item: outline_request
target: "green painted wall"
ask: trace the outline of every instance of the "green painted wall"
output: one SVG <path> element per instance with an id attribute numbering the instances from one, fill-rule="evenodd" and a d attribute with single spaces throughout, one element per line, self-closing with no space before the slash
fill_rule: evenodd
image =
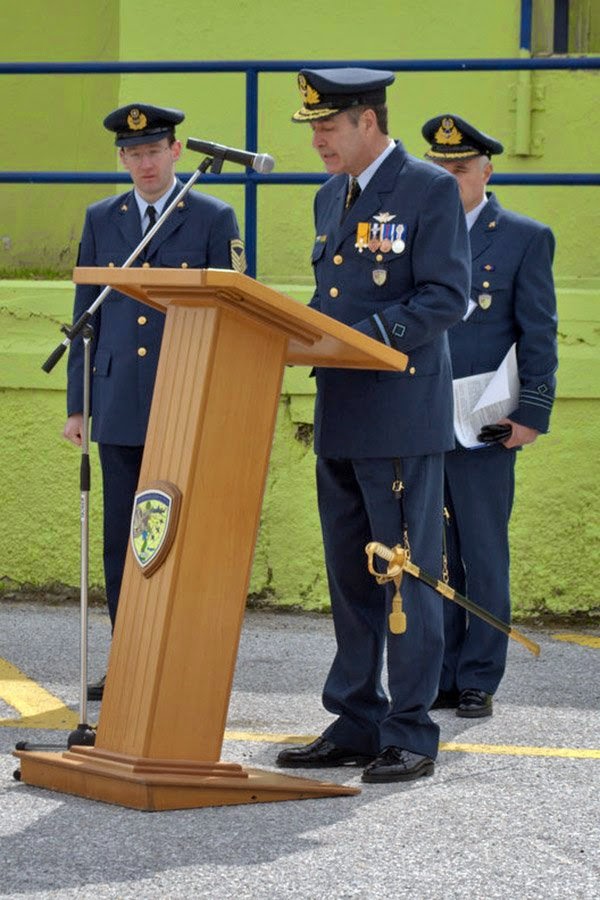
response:
<path id="1" fill-rule="evenodd" d="M 519 56 L 519 0 L 482 4 L 477 0 L 425 3 L 420 0 L 381 0 L 374 9 L 357 0 L 322 7 L 290 0 L 276 4 L 244 0 L 234 6 L 199 0 L 180 0 L 175 6 L 152 0 L 104 0 L 95 4 L 56 0 L 50 9 L 42 0 L 31 0 L 26 4 L 2 4 L 2 33 L 11 37 L 2 57 L 15 60 L 78 60 L 379 59 Z M 245 83 L 243 74 L 1 76 L 4 112 L 13 127 L 0 133 L 0 157 L 3 169 L 34 170 L 116 171 L 118 166 L 112 139 L 101 124 L 106 113 L 120 104 L 142 99 L 182 107 L 188 116 L 180 129 L 181 138 L 193 136 L 244 146 Z M 520 76 L 517 72 L 399 74 L 389 93 L 391 131 L 417 156 L 425 151 L 419 128 L 428 117 L 447 110 L 462 114 L 505 142 L 508 152 L 496 162 L 499 172 L 593 172 L 597 165 L 585 136 L 591 110 L 597 107 L 598 71 L 580 72 L 542 72 L 524 76 L 532 81 L 532 156 L 515 156 L 515 85 Z M 74 264 L 85 204 L 114 190 L 106 186 L 3 185 L 0 212 L 0 267 L 20 266 L 69 268 Z M 259 276 L 265 278 L 310 280 L 308 253 L 311 246 L 312 186 L 264 186 L 259 189 Z M 595 188 L 513 188 L 500 190 L 501 200 L 552 225 L 558 240 L 556 272 L 579 278 L 598 274 L 590 238 L 596 223 Z M 320 163 L 310 145 L 310 127 L 291 123 L 290 116 L 300 103 L 294 73 L 260 75 L 259 146 L 275 157 L 278 171 L 320 171 Z M 225 185 L 212 191 L 234 204 L 243 223 L 243 188 Z M 185 150 L 180 171 L 189 173 L 198 163 L 198 155 Z"/>
<path id="2" fill-rule="evenodd" d="M 115 157 L 108 140 L 101 140 L 97 132 L 98 118 L 118 105 L 119 77 L 111 75 L 80 77 L 42 75 L 34 76 L 5 76 L 0 76 L 0 88 L 5 119 L 11 125 L 0 130 L 0 165 L 4 171 L 112 171 Z M 106 185 L 10 185 L 0 185 L 0 268 L 36 267 L 68 270 L 74 265 L 85 206 L 106 195 Z M 119 59 L 119 5 L 111 0 L 82 3 L 75 0 L 54 0 L 51 4 L 29 0 L 23 3 L 1 3 L 0 19 L 3 62 L 112 60 Z"/>
<path id="3" fill-rule="evenodd" d="M 49 377 L 39 367 L 57 341 L 59 323 L 69 318 L 73 287 L 68 283 L 0 281 L 0 392 L 1 452 L 0 505 L 5 538 L 0 544 L 0 584 L 78 584 L 79 544 L 79 452 L 60 437 L 64 416 L 64 369 L 59 365 Z M 600 286 L 592 290 L 560 289 L 560 382 L 552 433 L 525 450 L 519 458 L 517 499 L 513 520 L 513 583 L 516 614 L 597 610 L 596 569 L 591 550 L 599 536 L 595 511 L 598 507 L 597 450 L 599 442 L 598 391 L 600 372 L 598 304 Z M 313 416 L 313 383 L 306 368 L 290 368 L 286 371 L 250 591 L 278 605 L 301 605 L 314 610 L 328 607 L 314 484 L 314 454 L 306 432 Z M 95 450 L 91 510 L 91 582 L 101 586 L 101 488 Z M 281 284 L 276 287 L 300 300 L 306 300 L 309 290 Z"/>
<path id="4" fill-rule="evenodd" d="M 275 4 L 241 0 L 234 7 L 197 0 L 180 0 L 175 7 L 152 0 L 100 0 L 96 4 L 57 0 L 52 5 L 33 0 L 20 6 L 4 4 L 0 15 L 6 60 L 378 59 L 518 56 L 519 0 L 483 5 L 477 0 L 454 0 L 454 4 L 383 0 L 374 8 L 354 0 L 325 7 L 288 0 Z M 598 609 L 590 547 L 596 538 L 591 512 L 597 507 L 593 462 L 598 455 L 599 299 L 597 188 L 498 188 L 503 203 L 552 225 L 558 240 L 556 266 L 561 318 L 559 392 L 552 433 L 521 454 L 513 529 L 513 586 L 517 613 Z M 78 584 L 79 454 L 61 439 L 64 410 L 64 362 L 48 377 L 38 367 L 59 338 L 58 325 L 71 317 L 72 287 L 67 283 L 0 281 L 0 502 L 5 538 L 0 544 L 0 577 L 13 582 Z M 179 134 L 244 146 L 244 77 L 240 75 L 0 76 L 5 117 L 13 127 L 0 133 L 2 169 L 117 171 L 116 150 L 101 123 L 106 113 L 120 104 L 142 100 L 184 108 L 187 118 Z M 515 85 L 521 76 L 513 73 L 399 74 L 389 93 L 391 131 L 417 156 L 425 150 L 420 134 L 422 121 L 444 110 L 462 114 L 505 142 L 507 153 L 497 161 L 497 171 L 546 172 L 591 172 L 597 167 L 587 139 L 590 111 L 597 106 L 598 72 L 552 72 L 531 74 L 530 155 L 516 155 Z M 327 605 L 313 476 L 314 458 L 306 430 L 312 419 L 312 384 L 303 368 L 287 371 L 250 590 L 279 603 L 321 608 Z M 1 185 L 0 269 L 29 267 L 68 270 L 74 265 L 85 205 L 113 191 L 111 186 Z M 308 299 L 312 277 L 307 257 L 312 241 L 312 186 L 266 186 L 259 188 L 259 276 L 300 300 Z M 308 128 L 289 122 L 300 101 L 293 74 L 260 75 L 259 149 L 275 156 L 278 171 L 320 171 Z M 91 566 L 92 583 L 100 584 L 100 481 L 94 460 Z M 224 185 L 211 191 L 234 204 L 243 223 L 243 189 Z M 180 171 L 190 172 L 199 159 L 186 151 Z"/>

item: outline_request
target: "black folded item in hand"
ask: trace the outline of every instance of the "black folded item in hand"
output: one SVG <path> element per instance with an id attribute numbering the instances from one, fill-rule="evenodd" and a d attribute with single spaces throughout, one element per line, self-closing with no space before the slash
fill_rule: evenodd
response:
<path id="1" fill-rule="evenodd" d="M 488 425 L 482 427 L 477 439 L 483 443 L 490 443 L 501 442 L 510 437 L 512 430 L 512 426 L 509 424 L 501 424 L 497 423 Z"/>

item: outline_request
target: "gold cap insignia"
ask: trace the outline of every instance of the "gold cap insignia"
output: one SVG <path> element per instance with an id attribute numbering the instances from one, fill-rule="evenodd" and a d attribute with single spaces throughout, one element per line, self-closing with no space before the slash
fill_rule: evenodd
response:
<path id="1" fill-rule="evenodd" d="M 303 103 L 302 108 L 292 115 L 292 120 L 298 122 L 305 122 L 335 115 L 340 111 L 339 108 L 328 108 L 317 90 L 310 85 L 303 73 L 299 73 L 297 80 Z"/>
<path id="2" fill-rule="evenodd" d="M 127 120 L 128 125 L 131 130 L 136 131 L 146 128 L 147 124 L 147 119 L 144 113 L 140 112 L 139 108 L 132 108 L 129 113 Z"/>
<path id="3" fill-rule="evenodd" d="M 452 117 L 444 117 L 439 128 L 434 135 L 434 139 L 436 143 L 444 145 L 457 145 L 461 143 L 463 138 L 462 134 L 457 128 Z"/>
<path id="4" fill-rule="evenodd" d="M 298 84 L 304 105 L 313 105 L 321 102 L 320 94 L 309 84 L 303 74 L 298 74 Z"/>
<path id="5" fill-rule="evenodd" d="M 230 241 L 230 257 L 232 269 L 237 272 L 243 274 L 247 268 L 247 262 L 245 252 L 244 242 L 240 239 L 234 239 Z"/>

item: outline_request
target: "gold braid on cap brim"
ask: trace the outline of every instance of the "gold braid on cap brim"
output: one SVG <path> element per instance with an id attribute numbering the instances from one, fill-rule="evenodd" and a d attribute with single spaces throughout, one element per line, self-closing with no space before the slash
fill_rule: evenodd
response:
<path id="1" fill-rule="evenodd" d="M 323 108 L 310 110 L 303 107 L 292 115 L 292 121 L 303 122 L 335 115 L 342 111 L 341 109 L 337 109 Z"/>
<path id="2" fill-rule="evenodd" d="M 456 159 L 459 158 L 466 158 L 484 155 L 487 155 L 482 151 L 478 151 L 473 149 L 471 150 L 456 152 L 440 152 L 431 150 L 425 153 L 426 158 Z"/>

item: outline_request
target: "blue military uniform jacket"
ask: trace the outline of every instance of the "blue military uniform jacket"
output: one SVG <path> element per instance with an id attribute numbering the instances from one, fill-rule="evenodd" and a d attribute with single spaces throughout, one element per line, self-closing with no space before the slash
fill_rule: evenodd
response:
<path id="1" fill-rule="evenodd" d="M 398 142 L 341 222 L 348 182 L 347 176 L 334 176 L 318 191 L 315 202 L 316 239 L 312 255 L 317 287 L 311 305 L 322 312 L 409 355 L 409 366 L 404 373 L 329 369 L 317 369 L 317 399 L 315 413 L 315 452 L 328 458 L 384 458 L 440 453 L 453 447 L 451 367 L 446 330 L 465 314 L 470 282 L 470 256 L 466 224 L 455 179 L 437 167 L 409 156 Z M 382 234 L 375 226 L 395 224 L 396 251 L 370 250 L 356 239 L 365 232 L 365 222 L 370 233 Z"/>
<path id="2" fill-rule="evenodd" d="M 552 269 L 555 241 L 548 227 L 519 214 L 504 209 L 491 193 L 470 232 L 472 263 L 472 299 L 477 305 L 467 320 L 454 326 L 449 333 L 454 377 L 459 378 L 496 369 L 512 345 L 516 342 L 518 368 L 521 387 L 518 408 L 508 416 L 516 422 L 547 433 L 555 391 L 555 372 L 557 368 L 556 330 L 557 326 L 556 305 Z"/>
<path id="3" fill-rule="evenodd" d="M 113 290 L 106 298 L 94 316 L 95 337 L 92 346 L 92 438 L 96 442 L 138 447 L 144 444 L 165 318 L 164 314 Z M 231 268 L 231 241 L 240 238 L 233 208 L 217 199 L 190 191 L 165 222 L 134 265 L 175 268 Z M 88 207 L 78 259 L 78 266 L 121 266 L 142 239 L 140 217 L 134 192 L 106 199 Z M 81 337 L 73 342 L 69 358 L 67 400 L 68 415 L 83 410 L 82 386 L 83 354 Z M 79 285 L 76 291 L 74 321 L 93 303 L 102 287 Z M 169 202 L 183 186 L 178 182 L 171 195 Z"/>

